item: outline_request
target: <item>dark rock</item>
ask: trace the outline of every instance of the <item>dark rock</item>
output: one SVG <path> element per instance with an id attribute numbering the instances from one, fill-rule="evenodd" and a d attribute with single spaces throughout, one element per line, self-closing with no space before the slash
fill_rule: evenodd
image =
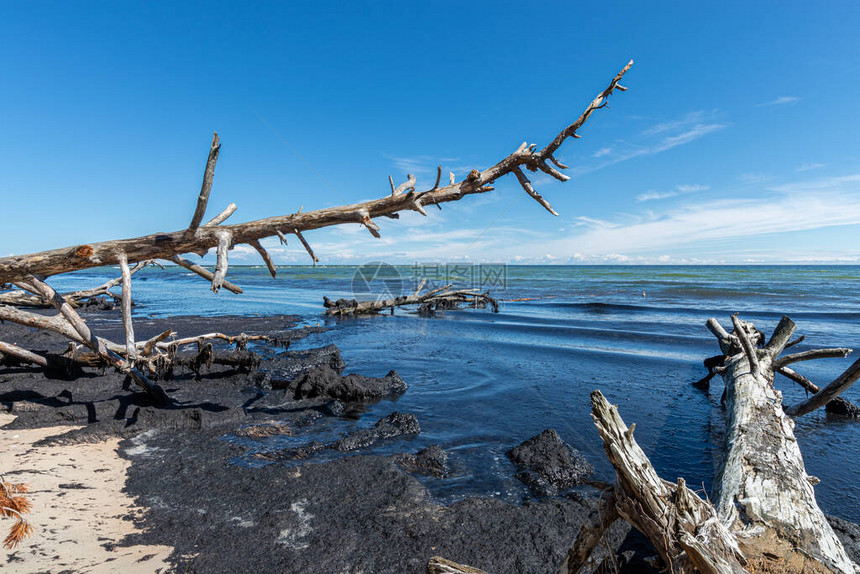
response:
<path id="1" fill-rule="evenodd" d="M 405 382 L 395 371 L 391 371 L 383 378 L 367 377 L 357 374 L 342 376 L 328 365 L 321 365 L 300 376 L 289 387 L 294 389 L 294 398 L 298 400 L 303 399 L 321 397 L 327 397 L 347 402 L 372 400 L 403 393 L 407 387 Z"/>
<path id="2" fill-rule="evenodd" d="M 860 525 L 832 516 L 826 516 L 828 521 L 845 548 L 846 552 L 853 562 L 860 565 Z"/>
<path id="3" fill-rule="evenodd" d="M 344 404 L 338 400 L 333 400 L 326 404 L 323 408 L 324 411 L 331 416 L 343 416 L 345 409 Z"/>
<path id="4" fill-rule="evenodd" d="M 389 456 L 347 456 L 328 462 L 301 465 L 300 472 L 276 463 L 254 468 L 225 463 L 235 457 L 235 447 L 213 432 L 200 433 L 162 433 L 146 436 L 141 444 L 159 455 L 148 458 L 133 456 L 126 487 L 129 493 L 149 508 L 141 520 L 141 531 L 123 539 L 122 544 L 171 544 L 175 549 L 170 558 L 175 570 L 185 572 L 388 572 L 424 574 L 429 556 L 439 555 L 495 573 L 554 574 L 588 514 L 597 508 L 593 499 L 586 504 L 571 499 L 555 498 L 515 505 L 496 499 L 472 498 L 441 506 L 415 478 L 406 473 Z M 630 526 L 618 520 L 605 536 L 605 546 L 615 550 Z"/>
<path id="5" fill-rule="evenodd" d="M 340 451 L 350 451 L 365 448 L 381 440 L 400 436 L 420 433 L 420 425 L 414 415 L 394 412 L 374 423 L 374 427 L 370 429 L 360 429 L 335 442 L 333 448 Z"/>
<path id="6" fill-rule="evenodd" d="M 825 409 L 827 413 L 840 415 L 858 419 L 860 419 L 860 407 L 841 397 L 837 397 L 826 404 Z"/>
<path id="7" fill-rule="evenodd" d="M 271 374 L 267 372 L 258 372 L 254 374 L 254 381 L 256 386 L 262 390 L 272 390 L 273 387 Z"/>
<path id="8" fill-rule="evenodd" d="M 366 448 L 382 440 L 408 435 L 419 434 L 420 426 L 414 415 L 394 412 L 376 422 L 373 427 L 354 431 L 333 442 L 324 443 L 317 441 L 313 441 L 305 446 L 289 448 L 274 452 L 255 453 L 252 457 L 265 460 L 305 460 L 322 451 L 333 450 L 348 452 Z M 308 412 L 315 413 L 317 417 L 323 416 L 317 411 L 313 410 Z M 294 424 L 298 424 L 297 420 Z"/>
<path id="9" fill-rule="evenodd" d="M 545 496 L 557 495 L 559 492 L 582 484 L 583 479 L 592 474 L 594 470 L 581 453 L 563 441 L 555 430 L 548 429 L 540 434 L 524 442 L 506 453 L 509 458 L 518 468 L 517 477 L 537 494 Z"/>
<path id="10" fill-rule="evenodd" d="M 407 472 L 441 478 L 446 476 L 449 472 L 447 453 L 438 445 L 433 445 L 421 450 L 415 455 L 406 453 L 395 456 L 397 463 Z"/>

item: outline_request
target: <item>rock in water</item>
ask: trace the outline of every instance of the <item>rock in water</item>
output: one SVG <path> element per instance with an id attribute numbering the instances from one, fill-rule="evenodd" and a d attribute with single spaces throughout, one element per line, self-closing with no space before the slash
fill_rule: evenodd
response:
<path id="1" fill-rule="evenodd" d="M 832 516 L 825 516 L 844 547 L 851 560 L 856 563 L 860 563 L 860 526 L 854 523 Z"/>
<path id="2" fill-rule="evenodd" d="M 367 401 L 402 393 L 408 388 L 405 382 L 393 369 L 383 378 L 367 377 L 357 374 L 350 374 L 342 376 L 328 365 L 320 365 L 301 375 L 290 385 L 294 390 L 295 399 L 326 397 L 346 402 Z"/>
<path id="3" fill-rule="evenodd" d="M 826 404 L 825 411 L 828 413 L 841 415 L 857 419 L 860 419 L 860 407 L 850 402 L 842 397 L 837 397 Z"/>
<path id="4" fill-rule="evenodd" d="M 420 433 L 420 426 L 415 416 L 407 413 L 394 412 L 376 422 L 373 428 L 358 430 L 335 442 L 333 448 L 340 451 L 350 451 L 368 447 L 380 440 L 392 438 L 403 435 L 416 434 Z"/>
<path id="5" fill-rule="evenodd" d="M 440 478 L 447 476 L 449 469 L 447 464 L 448 456 L 440 446 L 436 445 L 431 445 L 414 455 L 406 453 L 398 455 L 394 458 L 400 466 L 408 472 Z"/>
<path id="6" fill-rule="evenodd" d="M 556 495 L 560 492 L 582 484 L 583 479 L 595 472 L 592 466 L 581 453 L 563 441 L 554 429 L 547 429 L 540 434 L 529 439 L 506 453 L 509 458 L 518 468 L 517 477 L 538 495 L 549 496 Z"/>

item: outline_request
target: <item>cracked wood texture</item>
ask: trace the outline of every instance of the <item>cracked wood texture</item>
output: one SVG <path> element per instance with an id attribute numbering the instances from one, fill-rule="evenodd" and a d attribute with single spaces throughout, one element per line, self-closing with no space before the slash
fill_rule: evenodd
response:
<path id="1" fill-rule="evenodd" d="M 635 424 L 628 428 L 621 417 L 616 406 L 610 404 L 599 390 L 591 393 L 592 417 L 602 439 L 604 451 L 616 472 L 616 481 L 604 495 L 600 515 L 582 528 L 559 570 L 559 574 L 574 574 L 589 564 L 589 557 L 605 531 L 616 518 L 622 518 L 647 536 L 654 546 L 668 570 L 677 574 L 691 574 L 697 572 L 744 574 L 746 561 L 737 546 L 735 538 L 717 518 L 714 508 L 688 488 L 681 477 L 676 484 L 662 479 L 633 437 Z"/>
<path id="2" fill-rule="evenodd" d="M 794 323 L 786 317 L 780 323 L 766 347 L 751 344 L 752 349 L 744 350 L 756 329 L 749 323 L 737 320 L 731 337 L 739 339 L 740 343 L 722 337 L 721 346 L 729 349 L 723 377 L 725 385 L 727 427 L 724 459 L 716 480 L 716 506 L 721 520 L 736 536 L 741 550 L 757 570 L 775 564 L 783 572 L 855 572 L 855 568 L 816 502 L 813 485 L 817 480 L 807 474 L 800 449 L 793 432 L 794 423 L 783 410 L 781 393 L 773 386 L 773 366 L 795 329 Z M 749 358 L 750 352 L 755 355 L 758 369 L 754 369 Z"/>

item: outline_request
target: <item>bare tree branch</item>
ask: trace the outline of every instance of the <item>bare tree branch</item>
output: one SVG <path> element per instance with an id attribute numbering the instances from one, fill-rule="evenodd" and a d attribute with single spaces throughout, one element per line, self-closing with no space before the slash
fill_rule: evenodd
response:
<path id="1" fill-rule="evenodd" d="M 75 332 L 75 336 L 69 337 L 80 342 L 94 351 L 108 364 L 116 368 L 127 375 L 147 392 L 156 404 L 163 406 L 170 402 L 162 388 L 150 382 L 147 377 L 121 356 L 107 347 L 104 342 L 92 333 L 86 323 L 68 303 L 48 285 L 34 276 L 30 276 L 27 283 L 20 284 L 23 288 L 33 291 L 52 303 L 71 326 Z"/>
<path id="2" fill-rule="evenodd" d="M 176 255 L 169 258 L 169 260 L 197 274 L 211 282 L 214 278 L 214 274 L 208 270 L 200 266 L 177 255 Z M 244 291 L 239 287 L 225 280 L 222 284 L 222 287 L 236 294 L 240 294 Z"/>
<path id="3" fill-rule="evenodd" d="M 123 295 L 122 300 L 122 316 L 123 324 L 126 340 L 127 358 L 133 363 L 136 358 L 135 340 L 131 313 L 132 309 L 131 286 L 131 275 L 128 263 L 125 254 L 121 254 L 120 259 L 122 290 Z"/>
<path id="4" fill-rule="evenodd" d="M 214 170 L 218 159 L 220 148 L 220 142 L 217 132 L 214 132 L 206 167 L 204 173 L 203 181 L 196 208 L 189 226 L 185 233 L 185 237 L 192 237 L 197 230 L 205 214 L 214 178 Z"/>
<path id="5" fill-rule="evenodd" d="M 732 320 L 734 327 L 734 333 L 739 338 L 750 365 L 750 371 L 755 376 L 759 375 L 760 369 L 759 362 L 755 347 L 750 340 L 749 335 L 746 329 L 746 324 L 739 319 L 737 313 L 732 315 Z"/>
<path id="6" fill-rule="evenodd" d="M 12 283 L 32 273 L 41 277 L 118 263 L 117 253 L 125 252 L 129 262 L 151 259 L 169 259 L 185 253 L 203 253 L 220 244 L 220 233 L 225 231 L 231 233 L 233 245 L 278 235 L 278 231 L 289 230 L 301 237 L 302 232 L 358 220 L 357 214 L 366 212 L 370 219 L 415 209 L 417 199 L 422 206 L 460 200 L 467 195 L 489 192 L 492 188 L 489 184 L 523 166 L 531 170 L 540 169 L 549 160 L 559 167 L 559 163 L 550 158 L 566 139 L 578 137 L 576 132 L 618 87 L 618 81 L 632 67 L 632 61 L 621 70 L 575 122 L 566 127 L 542 150 L 536 153 L 533 146 L 518 149 L 495 165 L 482 171 L 472 170 L 467 178 L 459 182 L 452 180 L 449 185 L 420 192 L 409 189 L 412 185 L 410 180 L 395 189 L 392 195 L 361 203 L 267 218 L 240 224 L 200 226 L 208 199 L 220 146 L 219 138 L 214 137 L 195 214 L 187 230 L 156 234 L 135 238 L 80 245 L 33 254 L 0 258 L 0 283 Z M 217 280 L 212 287 L 219 287 Z"/>
<path id="7" fill-rule="evenodd" d="M 783 356 L 774 361 L 774 368 L 778 369 L 796 362 L 812 360 L 824 358 L 844 358 L 853 351 L 849 348 L 830 348 L 826 349 L 816 349 Z"/>
<path id="8" fill-rule="evenodd" d="M 850 387 L 860 376 L 860 358 L 831 383 L 804 401 L 785 408 L 786 413 L 793 416 L 800 416 L 813 411 L 820 407 L 825 405 Z"/>
<path id="9" fill-rule="evenodd" d="M 235 203 L 230 203 L 224 210 L 204 225 L 204 227 L 208 227 L 217 226 L 228 218 L 236 211 L 237 207 Z"/>

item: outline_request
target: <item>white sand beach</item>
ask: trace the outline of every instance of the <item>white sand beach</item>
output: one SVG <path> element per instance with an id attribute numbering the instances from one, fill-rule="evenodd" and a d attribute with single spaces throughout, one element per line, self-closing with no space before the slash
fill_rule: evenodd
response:
<path id="1" fill-rule="evenodd" d="M 26 483 L 30 486 L 33 509 L 28 518 L 35 529 L 35 534 L 12 551 L 3 549 L 2 571 L 13 573 L 58 572 L 62 571 L 144 573 L 169 571 L 166 559 L 173 548 L 166 546 L 115 546 L 127 535 L 136 531 L 132 518 L 143 512 L 123 491 L 129 462 L 117 454 L 119 439 L 115 438 L 96 443 L 35 447 L 35 443 L 47 437 L 66 432 L 76 427 L 53 427 L 27 430 L 0 430 L 0 473 L 4 473 L 8 481 Z M 0 417 L 0 427 L 9 423 L 16 417 L 2 413 Z M 11 521 L 5 520 L 0 522 L 4 538 Z"/>

